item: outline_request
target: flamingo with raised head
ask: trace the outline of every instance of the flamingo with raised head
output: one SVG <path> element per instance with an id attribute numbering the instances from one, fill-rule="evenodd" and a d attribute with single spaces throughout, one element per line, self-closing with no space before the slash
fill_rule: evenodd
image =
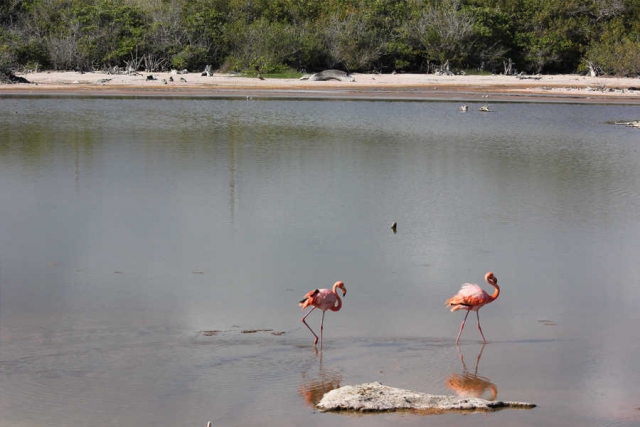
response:
<path id="1" fill-rule="evenodd" d="M 479 316 L 479 309 L 498 298 L 500 291 L 496 277 L 491 271 L 485 274 L 485 281 L 496 289 L 494 293 L 490 295 L 476 284 L 467 283 L 463 284 L 460 290 L 456 295 L 446 301 L 446 306 L 451 307 L 451 312 L 462 310 L 468 310 L 462 323 L 456 341 L 457 345 L 470 311 L 475 311 L 477 315 L 478 328 L 485 344 L 486 342 L 480 323 Z"/>
<path id="2" fill-rule="evenodd" d="M 332 289 L 316 289 L 307 293 L 299 303 L 303 311 L 309 306 L 313 307 L 302 319 L 302 321 L 315 337 L 314 346 L 316 345 L 319 339 L 317 335 L 307 323 L 305 319 L 317 308 L 322 310 L 321 333 L 321 339 L 323 334 L 323 327 L 324 317 L 326 310 L 329 310 L 337 312 L 342 308 L 342 301 L 336 290 L 341 289 L 344 297 L 347 292 L 344 283 L 341 281 L 336 281 Z"/>

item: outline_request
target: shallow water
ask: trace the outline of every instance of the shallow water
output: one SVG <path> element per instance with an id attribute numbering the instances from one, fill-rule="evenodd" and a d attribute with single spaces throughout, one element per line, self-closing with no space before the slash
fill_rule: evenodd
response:
<path id="1" fill-rule="evenodd" d="M 640 133 L 609 122 L 640 117 L 639 106 L 492 103 L 493 113 L 481 114 L 474 103 L 465 114 L 452 102 L 409 102 L 55 98 L 0 98 L 0 426 L 60 425 L 239 425 L 424 425 L 640 425 L 640 344 L 635 330 L 640 319 L 637 254 L 640 247 Z M 485 414 L 424 416 L 407 413 L 355 416 L 316 413 L 312 405 L 331 387 L 371 381 L 436 394 L 466 393 L 539 404 L 534 410 Z M 472 315 L 457 348 L 454 341 L 464 314 L 448 312 L 443 303 L 465 282 L 480 282 L 488 269 L 495 273 L 503 290 L 498 300 L 481 310 L 482 327 L 489 343 L 483 347 Z M 296 302 L 310 289 L 329 286 L 342 279 L 348 288 L 342 312 L 326 314 L 323 349 L 316 353 Z M 317 332 L 321 316 L 315 312 L 307 320 Z"/>

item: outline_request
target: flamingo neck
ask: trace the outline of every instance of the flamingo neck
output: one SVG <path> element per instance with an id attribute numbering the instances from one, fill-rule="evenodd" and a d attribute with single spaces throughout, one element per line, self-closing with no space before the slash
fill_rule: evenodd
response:
<path id="1" fill-rule="evenodd" d="M 340 295 L 338 295 L 338 288 L 342 289 L 343 296 L 347 294 L 347 290 L 344 287 L 344 283 L 340 281 L 339 281 L 333 284 L 333 293 L 336 297 L 336 302 L 330 307 L 331 311 L 337 311 L 341 309 L 342 307 L 342 300 L 340 299 Z"/>
<path id="2" fill-rule="evenodd" d="M 336 303 L 331 307 L 330 308 L 331 311 L 336 311 L 336 312 L 340 310 L 342 306 L 342 301 L 337 291 L 340 282 L 336 282 L 338 283 L 335 283 L 332 290 L 336 297 Z"/>
<path id="3" fill-rule="evenodd" d="M 489 284 L 495 288 L 495 289 L 494 293 L 490 295 L 491 299 L 493 300 L 497 299 L 500 293 L 500 288 L 497 283 L 496 283 L 492 281 L 488 281 Z"/>
<path id="4" fill-rule="evenodd" d="M 336 312 L 340 310 L 342 306 L 342 301 L 336 292 L 336 303 L 331 307 L 330 308 L 331 311 L 336 311 Z"/>

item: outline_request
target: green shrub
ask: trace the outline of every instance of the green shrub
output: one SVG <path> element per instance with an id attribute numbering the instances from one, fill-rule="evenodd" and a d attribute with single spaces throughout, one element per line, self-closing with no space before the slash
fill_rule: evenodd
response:
<path id="1" fill-rule="evenodd" d="M 603 70 L 606 74 L 633 77 L 640 75 L 640 41 L 625 39 L 616 43 L 597 43 L 590 47 L 585 56 L 586 59 Z M 582 64 L 581 71 L 586 71 L 587 64 Z"/>
<path id="2" fill-rule="evenodd" d="M 181 70 L 186 69 L 193 71 L 203 69 L 207 64 L 207 57 L 208 53 L 207 49 L 188 46 L 181 51 L 171 57 L 171 63 L 173 68 Z"/>

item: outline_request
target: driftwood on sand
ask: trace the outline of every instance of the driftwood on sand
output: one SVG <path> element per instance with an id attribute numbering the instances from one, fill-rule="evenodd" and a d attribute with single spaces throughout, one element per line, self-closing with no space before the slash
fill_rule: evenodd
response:
<path id="1" fill-rule="evenodd" d="M 301 80 L 318 81 L 325 81 L 334 80 L 350 82 L 354 82 L 355 78 L 347 73 L 343 71 L 339 70 L 335 70 L 327 70 L 310 75 L 306 75 L 300 78 Z"/>
<path id="2" fill-rule="evenodd" d="M 452 396 L 427 394 L 386 386 L 378 382 L 373 382 L 359 385 L 345 386 L 332 390 L 325 394 L 321 401 L 317 404 L 317 408 L 322 411 L 388 412 L 402 410 L 410 410 L 425 411 L 431 413 L 440 413 L 450 411 L 494 411 L 505 408 L 528 409 L 535 408 L 535 404 L 523 402 L 499 401 L 490 401 L 479 398 L 467 398 Z"/>

